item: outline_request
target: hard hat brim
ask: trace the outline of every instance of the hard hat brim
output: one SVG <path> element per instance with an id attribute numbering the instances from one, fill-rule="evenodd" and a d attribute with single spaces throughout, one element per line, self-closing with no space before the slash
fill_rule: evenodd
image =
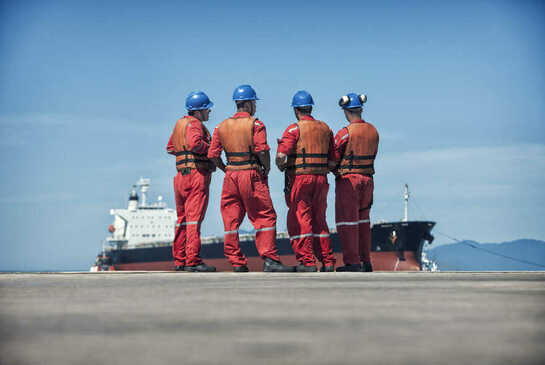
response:
<path id="1" fill-rule="evenodd" d="M 214 105 L 214 104 L 211 100 L 209 103 L 203 106 L 196 108 L 187 108 L 187 110 L 193 111 L 204 110 L 212 108 Z"/>
<path id="2" fill-rule="evenodd" d="M 233 101 L 244 101 L 257 100 L 261 100 L 260 98 L 256 97 L 254 98 L 233 98 Z"/>

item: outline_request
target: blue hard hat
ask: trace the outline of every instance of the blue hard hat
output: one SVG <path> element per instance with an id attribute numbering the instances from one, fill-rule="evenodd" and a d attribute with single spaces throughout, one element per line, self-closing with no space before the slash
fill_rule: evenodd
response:
<path id="1" fill-rule="evenodd" d="M 367 96 L 363 94 L 361 94 L 349 93 L 349 94 L 342 96 L 340 100 L 339 101 L 339 106 L 340 106 L 344 109 L 358 108 L 362 108 L 364 103 L 367 101 Z"/>
<path id="2" fill-rule="evenodd" d="M 214 104 L 205 93 L 201 91 L 192 92 L 187 96 L 186 101 L 186 109 L 190 111 L 203 110 L 210 109 Z"/>
<path id="3" fill-rule="evenodd" d="M 234 90 L 233 95 L 233 100 L 235 101 L 252 100 L 259 100 L 254 89 L 249 85 L 240 85 Z"/>
<path id="4" fill-rule="evenodd" d="M 291 106 L 294 107 L 299 107 L 310 106 L 314 105 L 314 102 L 312 96 L 308 92 L 304 90 L 299 90 L 293 97 Z"/>

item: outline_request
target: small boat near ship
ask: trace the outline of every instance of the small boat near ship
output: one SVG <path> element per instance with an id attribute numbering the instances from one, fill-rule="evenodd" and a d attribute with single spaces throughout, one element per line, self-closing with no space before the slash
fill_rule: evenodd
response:
<path id="1" fill-rule="evenodd" d="M 160 195 L 156 202 L 148 203 L 147 194 L 150 184 L 150 179 L 142 178 L 134 185 L 130 193 L 127 208 L 109 210 L 114 219 L 109 228 L 110 236 L 103 241 L 103 247 L 90 271 L 134 270 L 153 271 L 175 270 L 172 255 L 172 244 L 177 216 L 175 210 L 167 207 Z M 437 271 L 436 265 L 427 259 L 423 249 L 425 244 L 432 244 L 434 237 L 430 234 L 436 222 L 430 221 L 409 221 L 408 216 L 408 203 L 409 197 L 408 186 L 405 185 L 404 201 L 405 205 L 404 219 L 398 221 L 374 223 L 371 229 L 371 259 L 374 271 Z M 201 256 L 207 264 L 215 266 L 218 271 L 232 271 L 232 266 L 224 256 L 222 236 L 202 237 Z M 263 262 L 257 252 L 255 245 L 255 234 L 251 232 L 239 234 L 241 248 L 247 257 L 250 271 L 262 271 Z M 289 265 L 297 265 L 287 232 L 278 232 L 276 238 L 278 252 L 283 263 Z M 335 229 L 330 229 L 331 244 L 337 261 L 337 266 L 342 266 L 341 242 Z"/>

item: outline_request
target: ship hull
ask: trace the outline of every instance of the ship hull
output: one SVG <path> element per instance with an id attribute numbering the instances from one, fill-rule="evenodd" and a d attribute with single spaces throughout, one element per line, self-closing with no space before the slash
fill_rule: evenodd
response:
<path id="1" fill-rule="evenodd" d="M 434 222 L 414 221 L 412 222 L 394 222 L 375 224 L 372 228 L 372 246 L 371 259 L 374 271 L 421 271 L 421 254 L 424 243 L 434 241 L 430 233 L 435 224 Z M 126 249 L 112 249 L 106 252 L 109 260 L 99 269 L 114 270 L 132 270 L 155 271 L 174 270 L 171 244 L 157 247 L 153 247 Z M 201 250 L 201 256 L 207 264 L 215 266 L 218 271 L 232 271 L 232 267 L 223 254 L 223 241 L 217 240 L 216 242 L 203 244 Z M 252 271 L 263 271 L 263 261 L 259 256 L 253 240 L 241 240 L 240 245 L 242 250 L 248 258 L 248 268 Z M 288 238 L 277 238 L 276 243 L 282 262 L 287 265 L 297 265 L 296 260 Z M 331 243 L 337 263 L 336 267 L 344 265 L 341 252 L 341 243 L 337 233 L 330 233 Z"/>
<path id="2" fill-rule="evenodd" d="M 371 259 L 374 271 L 420 271 L 421 269 L 414 252 L 410 251 L 404 251 L 405 260 L 401 261 L 396 253 L 388 252 L 372 252 Z M 114 270 L 131 271 L 170 271 L 174 270 L 174 265 L 172 260 L 167 261 L 145 262 L 114 264 Z M 205 259 L 206 264 L 217 267 L 217 271 L 232 271 L 232 266 L 225 258 L 213 258 L 211 259 Z M 248 267 L 250 271 L 262 271 L 263 267 L 263 260 L 259 257 L 248 257 Z M 279 259 L 286 265 L 296 266 L 297 262 L 294 255 L 281 255 Z M 342 253 L 334 253 L 338 266 L 342 266 Z"/>

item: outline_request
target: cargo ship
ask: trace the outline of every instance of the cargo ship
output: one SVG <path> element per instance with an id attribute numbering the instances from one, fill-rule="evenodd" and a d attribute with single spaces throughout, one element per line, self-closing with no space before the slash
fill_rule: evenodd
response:
<path id="1" fill-rule="evenodd" d="M 98 255 L 91 271 L 129 270 L 134 271 L 156 271 L 175 270 L 172 255 L 172 244 L 177 216 L 175 210 L 167 207 L 160 195 L 156 202 L 148 203 L 147 194 L 150 184 L 150 179 L 140 178 L 130 191 L 127 209 L 111 209 L 110 214 L 115 218 L 109 229 L 110 235 L 102 243 L 102 251 Z M 436 223 L 432 221 L 411 221 L 408 217 L 408 207 L 409 195 L 408 186 L 405 184 L 404 203 L 404 218 L 400 221 L 372 223 L 371 261 L 374 271 L 437 271 L 437 266 L 427 259 L 424 250 L 424 245 L 432 243 L 434 238 L 430 233 Z M 225 257 L 223 247 L 223 237 L 218 236 L 202 237 L 201 257 L 207 264 L 215 266 L 218 271 L 232 271 L 232 267 Z M 239 230 L 240 247 L 247 257 L 250 271 L 262 271 L 263 261 L 259 256 L 255 246 L 255 233 Z M 287 265 L 297 265 L 287 232 L 277 232 L 276 243 L 282 262 Z M 337 262 L 336 266 L 342 266 L 341 242 L 335 229 L 330 229 L 330 239 Z"/>

